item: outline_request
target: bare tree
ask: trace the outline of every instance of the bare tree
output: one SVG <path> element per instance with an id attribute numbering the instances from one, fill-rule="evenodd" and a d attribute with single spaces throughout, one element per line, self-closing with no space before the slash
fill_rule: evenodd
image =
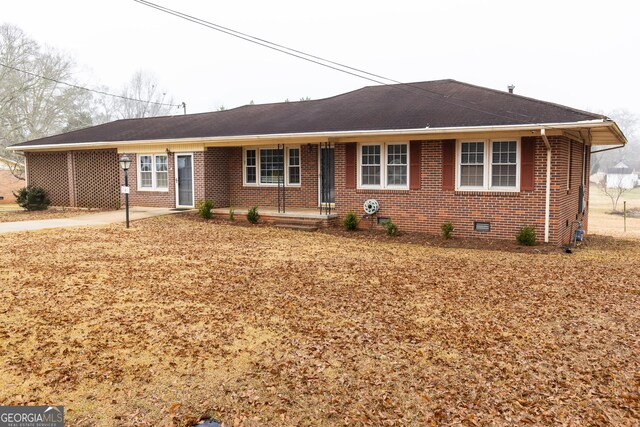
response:
<path id="1" fill-rule="evenodd" d="M 154 75 L 141 71 L 136 71 L 128 84 L 124 86 L 121 92 L 121 96 L 129 99 L 115 99 L 115 115 L 119 118 L 123 119 L 128 118 L 139 118 L 169 115 L 178 107 L 169 104 L 174 104 L 173 98 L 167 96 L 166 91 L 159 88 Z M 134 101 L 136 100 L 141 100 L 145 102 Z"/>
<path id="2" fill-rule="evenodd" d="M 5 148 L 9 145 L 91 125 L 92 121 L 89 111 L 91 94 L 81 89 L 61 84 L 55 81 L 74 82 L 73 73 L 75 65 L 69 57 L 51 48 L 42 47 L 14 25 L 2 24 L 0 28 L 0 102 L 0 156 L 23 163 L 22 156 Z"/>
<path id="3" fill-rule="evenodd" d="M 627 192 L 630 189 L 624 186 L 623 187 L 622 176 L 612 177 L 608 176 L 598 184 L 598 188 L 600 188 L 610 199 L 612 203 L 612 211 L 617 213 L 617 207 L 619 200 L 623 194 Z"/>
<path id="4" fill-rule="evenodd" d="M 23 163 L 6 158 L 0 157 L 0 164 L 4 166 L 5 170 L 9 170 L 11 174 L 15 177 L 20 180 L 25 180 L 25 168 Z"/>

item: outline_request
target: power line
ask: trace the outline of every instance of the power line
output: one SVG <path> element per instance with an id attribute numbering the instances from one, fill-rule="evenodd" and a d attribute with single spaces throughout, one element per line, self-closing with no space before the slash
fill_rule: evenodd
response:
<path id="1" fill-rule="evenodd" d="M 494 112 L 452 101 L 453 97 L 409 83 L 404 83 L 400 81 L 369 72 L 294 49 L 226 27 L 145 0 L 133 0 L 143 5 L 200 25 L 270 49 L 328 68 L 379 84 L 410 92 L 407 88 L 412 88 L 436 96 L 440 102 L 493 116 L 510 120 L 523 121 L 523 118 Z M 529 124 L 539 124 L 533 121 L 524 121 Z M 385 80 L 392 83 L 380 81 Z M 458 99 L 465 102 L 467 100 Z"/>
<path id="2" fill-rule="evenodd" d="M 144 0 L 133 0 L 139 3 L 191 21 L 203 25 L 213 27 L 215 29 L 228 34 L 263 46 L 265 43 L 272 46 L 265 46 L 281 52 L 287 54 L 291 52 L 331 64 L 357 72 L 381 79 L 389 81 L 396 84 L 402 84 L 402 82 L 353 67 L 337 62 L 333 61 L 298 50 L 254 36 L 202 19 Z M 385 84 L 376 80 L 367 79 L 376 83 Z M 284 52 L 279 49 L 284 49 L 290 52 Z M 299 58 L 306 60 L 306 58 Z"/>
<path id="3" fill-rule="evenodd" d="M 167 106 L 180 108 L 184 108 L 184 103 L 180 104 L 174 104 L 164 103 L 152 101 L 147 101 L 139 99 L 114 94 L 99 90 L 84 87 L 74 84 L 51 78 L 44 76 L 28 71 L 2 63 L 0 63 L 0 66 L 32 76 L 38 78 L 50 81 L 61 84 L 78 89 L 113 97 L 131 101 L 144 103 L 163 106 Z"/>

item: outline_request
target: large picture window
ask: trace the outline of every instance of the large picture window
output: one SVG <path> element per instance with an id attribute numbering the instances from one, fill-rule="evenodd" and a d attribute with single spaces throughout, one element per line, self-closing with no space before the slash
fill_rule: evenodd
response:
<path id="1" fill-rule="evenodd" d="M 359 186 L 365 188 L 391 188 L 408 189 L 408 144 L 404 143 L 389 143 L 387 144 L 364 144 L 360 146 L 359 168 Z"/>
<path id="2" fill-rule="evenodd" d="M 283 158 L 280 150 L 274 149 L 260 149 L 260 184 L 277 184 L 281 172 L 280 169 L 283 165 Z"/>
<path id="3" fill-rule="evenodd" d="M 145 154 L 137 156 L 139 160 L 138 163 L 138 190 L 157 191 L 168 191 L 168 156 L 165 154 Z"/>
<path id="4" fill-rule="evenodd" d="M 283 171 L 286 176 L 286 181 L 284 184 L 290 186 L 299 186 L 301 182 L 301 156 L 299 147 L 286 147 L 284 151 L 285 155 L 284 160 L 282 154 L 283 151 L 276 148 L 269 147 L 267 148 L 248 148 L 244 150 L 244 185 L 256 185 L 273 186 L 277 185 Z"/>
<path id="5" fill-rule="evenodd" d="M 519 141 L 511 139 L 495 140 L 461 141 L 458 145 L 458 190 L 503 191 L 517 191 L 519 184 Z"/>

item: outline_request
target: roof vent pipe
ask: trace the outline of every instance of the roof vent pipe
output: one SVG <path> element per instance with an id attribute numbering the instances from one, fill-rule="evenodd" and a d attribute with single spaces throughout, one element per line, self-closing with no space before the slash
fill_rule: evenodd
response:
<path id="1" fill-rule="evenodd" d="M 508 89 L 509 93 L 513 94 L 514 93 L 515 85 L 511 84 L 509 86 L 508 84 Z"/>

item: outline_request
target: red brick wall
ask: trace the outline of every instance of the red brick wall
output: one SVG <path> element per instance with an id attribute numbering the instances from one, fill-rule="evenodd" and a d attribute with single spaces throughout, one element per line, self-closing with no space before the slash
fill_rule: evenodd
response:
<path id="1" fill-rule="evenodd" d="M 194 204 L 197 206 L 198 201 L 205 199 L 206 195 L 205 172 L 205 152 L 193 152 L 194 182 L 194 190 Z"/>
<path id="2" fill-rule="evenodd" d="M 27 176 L 28 184 L 40 186 L 46 190 L 53 206 L 72 206 L 93 208 L 112 209 L 117 205 L 118 195 L 118 157 L 115 149 L 109 150 L 93 150 L 39 153 L 26 153 L 25 157 L 27 164 Z"/>
<path id="3" fill-rule="evenodd" d="M 230 203 L 229 191 L 230 173 L 228 169 L 230 162 L 229 163 L 230 153 L 234 149 L 223 147 L 210 148 L 204 152 L 204 175 L 205 197 L 213 201 L 215 207 L 228 207 Z"/>
<path id="4" fill-rule="evenodd" d="M 275 207 L 278 203 L 278 187 L 252 186 L 243 186 L 243 152 L 241 147 L 229 148 L 229 170 L 229 201 L 232 206 L 252 207 L 250 206 Z M 318 146 L 304 144 L 300 146 L 301 152 L 301 187 L 286 187 L 286 207 L 293 208 L 318 208 Z"/>
<path id="5" fill-rule="evenodd" d="M 25 159 L 27 171 L 27 184 L 37 186 L 44 188 L 53 206 L 71 206 L 69 186 L 69 172 L 67 156 L 67 152 L 49 152 L 45 153 L 25 153 Z"/>
<path id="6" fill-rule="evenodd" d="M 12 174 L 10 170 L 0 170 L 0 204 L 5 203 L 15 203 L 16 198 L 12 193 L 16 191 L 25 186 L 25 181 L 17 178 Z"/>
<path id="7" fill-rule="evenodd" d="M 173 153 L 168 153 L 168 191 L 139 191 L 137 179 L 138 171 L 138 158 L 136 154 L 130 153 L 126 153 L 131 161 L 131 165 L 128 171 L 128 177 L 130 190 L 129 199 L 130 206 L 159 207 L 175 207 L 175 180 L 174 157 Z M 124 185 L 124 171 L 120 170 L 120 185 Z M 121 195 L 121 207 L 125 205 L 124 195 Z M 121 157 L 125 154 L 120 154 L 119 157 Z"/>
<path id="8" fill-rule="evenodd" d="M 168 191 L 158 191 L 138 190 L 137 176 L 138 154 L 128 153 L 127 155 L 132 161 L 129 173 L 129 182 L 130 190 L 129 201 L 131 206 L 158 207 L 163 207 L 172 208 L 176 206 L 175 171 L 175 153 L 168 153 Z M 201 152 L 185 153 L 186 154 L 193 154 L 193 172 L 194 180 L 193 185 L 194 197 L 195 203 L 205 198 L 205 153 Z M 120 183 L 124 186 L 124 173 L 121 169 L 120 174 Z M 121 203 L 124 207 L 124 195 L 121 195 Z"/>
<path id="9" fill-rule="evenodd" d="M 588 215 L 583 216 L 578 214 L 579 191 L 584 163 L 586 163 L 585 186 L 585 192 L 588 192 L 589 174 L 589 146 L 587 149 L 586 162 L 583 162 L 583 144 L 566 138 L 557 137 L 549 139 L 552 145 L 552 201 L 551 230 L 558 230 L 552 243 L 563 244 L 568 243 L 570 239 L 571 222 L 578 220 L 582 221 L 586 231 Z M 570 176 L 569 186 L 567 189 L 567 176 Z"/>
<path id="10" fill-rule="evenodd" d="M 390 217 L 401 229 L 409 231 L 422 231 L 440 235 L 440 226 L 447 221 L 451 221 L 456 229 L 454 235 L 467 237 L 512 239 L 523 225 L 534 225 L 539 242 L 544 240 L 545 192 L 546 186 L 546 149 L 541 138 L 537 138 L 535 153 L 535 169 L 534 190 L 514 193 L 442 191 L 442 143 L 438 141 L 422 141 L 421 186 L 420 190 L 369 190 L 349 189 L 345 188 L 345 144 L 336 144 L 336 210 L 341 216 L 352 210 L 359 215 L 363 214 L 362 204 L 366 199 L 375 198 L 380 204 L 379 216 Z M 559 242 L 561 231 L 559 225 L 564 213 L 560 213 L 558 205 L 561 201 L 557 186 L 563 176 L 566 182 L 566 175 L 560 156 L 554 155 L 555 160 L 552 179 L 552 207 L 550 242 Z M 477 232 L 473 230 L 474 221 L 491 222 L 491 232 Z M 552 141 L 554 152 L 568 142 L 567 138 L 557 138 Z M 368 222 L 362 222 L 363 226 L 368 226 Z"/>
<path id="11" fill-rule="evenodd" d="M 403 230 L 440 234 L 440 226 L 450 220 L 456 229 L 454 235 L 467 237 L 512 239 L 523 225 L 534 225 L 539 242 L 543 241 L 546 177 L 546 150 L 542 138 L 536 138 L 534 190 L 514 193 L 442 191 L 442 141 L 421 141 L 421 171 L 420 188 L 413 190 L 362 190 L 345 188 L 345 144 L 335 144 L 336 213 L 343 215 L 352 210 L 362 216 L 362 204 L 366 199 L 374 198 L 380 202 L 379 216 L 388 216 Z M 114 188 L 110 186 L 111 175 L 118 171 L 115 151 L 102 150 L 97 152 L 53 153 L 27 153 L 27 162 L 29 183 L 40 185 L 49 191 L 54 205 L 68 205 L 73 202 L 92 204 L 108 203 Z M 204 198 L 212 199 L 216 207 L 277 206 L 277 187 L 244 186 L 242 182 L 243 167 L 242 147 L 227 148 L 210 148 L 204 152 L 194 152 L 194 190 L 196 202 Z M 568 240 L 569 232 L 565 222 L 575 220 L 582 167 L 582 144 L 573 141 L 569 160 L 569 139 L 564 137 L 549 137 L 552 148 L 552 181 L 550 227 L 550 242 L 558 244 Z M 286 188 L 286 202 L 288 208 L 318 208 L 318 146 L 303 144 L 301 148 L 301 186 Z M 137 191 L 137 155 L 130 153 L 132 164 L 129 174 L 131 192 L 130 201 L 131 205 L 169 207 L 175 206 L 175 176 L 174 153 L 169 153 L 169 191 Z M 474 221 L 491 222 L 491 232 L 483 233 L 473 230 Z M 568 164 L 571 163 L 571 189 L 566 189 Z M 119 171 L 120 185 L 124 183 L 123 172 Z M 87 191 L 92 186 L 101 186 L 100 190 Z M 83 187 L 84 183 L 91 183 L 90 187 Z M 69 167 L 77 172 L 68 173 Z M 588 195 L 588 178 L 585 189 Z M 588 218 L 581 218 L 586 225 Z M 113 161 L 117 170 L 110 166 Z"/>
<path id="12" fill-rule="evenodd" d="M 74 171 L 73 185 L 71 189 L 76 206 L 80 207 L 110 209 L 116 209 L 119 193 L 118 179 L 119 169 L 118 158 L 116 150 L 92 150 L 90 151 L 78 151 L 70 152 L 72 159 Z"/>

